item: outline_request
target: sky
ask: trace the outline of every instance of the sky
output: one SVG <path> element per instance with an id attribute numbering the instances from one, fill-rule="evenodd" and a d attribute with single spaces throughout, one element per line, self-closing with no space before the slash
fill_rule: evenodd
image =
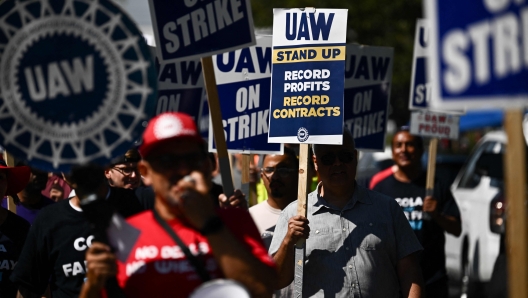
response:
<path id="1" fill-rule="evenodd" d="M 121 0 L 116 2 L 122 6 L 133 19 L 139 27 L 141 31 L 145 34 L 152 35 L 153 33 L 149 7 L 148 0 Z"/>

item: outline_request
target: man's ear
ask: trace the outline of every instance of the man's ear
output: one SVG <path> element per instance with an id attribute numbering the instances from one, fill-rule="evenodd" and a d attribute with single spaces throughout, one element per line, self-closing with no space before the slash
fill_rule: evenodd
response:
<path id="1" fill-rule="evenodd" d="M 151 185 L 151 181 L 149 173 L 149 167 L 146 161 L 142 160 L 138 162 L 137 167 L 139 172 L 142 177 L 142 180 L 145 185 L 149 186 Z"/>
<path id="2" fill-rule="evenodd" d="M 105 169 L 104 172 L 106 178 L 108 179 L 112 178 L 110 176 L 110 171 L 111 169 L 109 168 L 107 169 Z"/>
<path id="3" fill-rule="evenodd" d="M 316 155 L 314 154 L 313 153 L 312 158 L 314 165 L 315 171 L 318 171 L 318 167 L 316 159 Z"/>

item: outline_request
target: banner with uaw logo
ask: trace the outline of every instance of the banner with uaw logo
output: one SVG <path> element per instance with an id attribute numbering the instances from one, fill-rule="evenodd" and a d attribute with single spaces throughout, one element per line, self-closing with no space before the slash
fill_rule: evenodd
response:
<path id="1" fill-rule="evenodd" d="M 66 0 L 62 1 L 44 0 L 6 1 L 0 5 L 0 144 L 16 157 L 27 160 L 33 166 L 50 171 L 67 171 L 72 165 L 93 162 L 104 164 L 132 147 L 139 138 L 146 122 L 154 112 L 156 101 L 156 71 L 149 49 L 136 26 L 124 12 L 109 0 Z"/>
<path id="2" fill-rule="evenodd" d="M 342 144 L 343 128 L 343 109 L 346 31 L 347 25 L 347 9 L 321 9 L 307 8 L 305 9 L 274 9 L 272 68 L 272 81 L 268 141 L 274 143 Z"/>

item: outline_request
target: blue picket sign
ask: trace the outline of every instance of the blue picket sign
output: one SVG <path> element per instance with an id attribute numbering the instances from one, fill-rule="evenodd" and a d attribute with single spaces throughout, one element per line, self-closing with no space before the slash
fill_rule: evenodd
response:
<path id="1" fill-rule="evenodd" d="M 524 1 L 493 1 L 471 0 L 466 1 L 448 0 L 425 1 L 427 17 L 431 22 L 431 67 L 430 74 L 433 84 L 432 106 L 436 108 L 449 109 L 482 109 L 512 107 L 523 107 L 528 105 L 528 35 L 525 31 L 528 18 L 526 11 L 528 4 Z"/>

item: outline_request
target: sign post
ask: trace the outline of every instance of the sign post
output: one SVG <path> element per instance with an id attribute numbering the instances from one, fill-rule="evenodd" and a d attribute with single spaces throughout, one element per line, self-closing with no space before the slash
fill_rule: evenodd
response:
<path id="1" fill-rule="evenodd" d="M 309 144 L 342 144 L 345 53 L 347 10 L 339 9 L 323 9 L 307 8 L 305 9 L 274 9 L 272 71 L 272 84 L 270 110 L 270 123 L 268 137 L 269 143 L 300 143 L 300 153 L 298 203 L 298 214 L 307 217 L 306 203 L 308 186 L 308 172 Z M 301 297 L 303 286 L 303 271 L 305 259 L 305 241 L 301 240 L 296 244 L 295 255 L 295 297 Z"/>
<path id="2" fill-rule="evenodd" d="M 230 160 L 228 154 L 226 142 L 223 129 L 221 111 L 213 65 L 212 58 L 213 57 L 210 56 L 202 58 L 202 64 L 205 83 L 208 99 L 210 117 L 212 125 L 212 131 L 214 135 L 216 143 L 218 159 L 221 172 L 223 189 L 225 194 L 229 196 L 234 193 L 234 185 L 232 176 Z"/>
<path id="3" fill-rule="evenodd" d="M 7 166 L 12 167 L 14 166 L 14 160 L 12 156 L 6 151 L 4 151 L 3 156 L 4 161 L 5 161 Z M 16 208 L 16 204 L 14 204 L 14 200 L 12 196 L 8 196 L 7 207 L 8 205 L 8 210 L 16 214 L 17 213 Z"/>
<path id="4" fill-rule="evenodd" d="M 509 294 L 511 298 L 515 298 L 528 297 L 528 254 L 527 250 L 528 246 L 528 216 L 526 206 L 527 195 L 526 194 L 527 189 L 526 164 L 526 144 L 522 129 L 523 110 L 508 110 L 506 112 L 504 125 L 508 140 L 507 151 L 504 157 L 505 171 L 505 191 L 508 207 L 506 230 L 506 238 L 508 250 L 508 284 Z"/>

